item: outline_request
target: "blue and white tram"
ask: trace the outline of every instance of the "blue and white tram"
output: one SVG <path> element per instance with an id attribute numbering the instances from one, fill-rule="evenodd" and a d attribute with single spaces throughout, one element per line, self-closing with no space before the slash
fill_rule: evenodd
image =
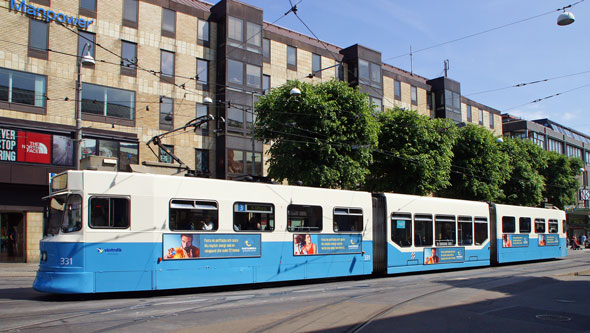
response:
<path id="1" fill-rule="evenodd" d="M 370 193 L 290 186 L 146 174 L 91 171 L 69 171 L 53 177 L 48 208 L 48 236 L 41 241 L 41 262 L 33 287 L 40 291 L 56 293 L 87 293 L 185 288 L 371 274 L 373 270 L 372 255 L 372 198 Z"/>
<path id="2" fill-rule="evenodd" d="M 503 263 L 534 260 L 556 258 L 567 256 L 567 249 L 565 228 L 566 218 L 565 212 L 557 209 L 548 209 L 497 204 L 491 204 L 491 215 L 493 220 L 492 227 L 492 263 Z"/>
<path id="3" fill-rule="evenodd" d="M 379 220 L 385 225 L 373 226 L 385 239 L 378 238 L 379 234 L 373 236 L 386 246 L 374 249 L 375 265 L 375 270 L 389 274 L 398 273 L 482 266 L 489 266 L 490 260 L 489 239 L 488 235 L 489 225 L 488 221 L 489 207 L 487 203 L 470 201 L 397 194 L 375 195 L 375 204 L 378 208 L 375 213 L 382 216 Z"/>

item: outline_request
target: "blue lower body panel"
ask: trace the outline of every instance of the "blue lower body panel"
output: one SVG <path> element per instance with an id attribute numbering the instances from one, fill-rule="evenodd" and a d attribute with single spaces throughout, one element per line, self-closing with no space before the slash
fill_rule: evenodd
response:
<path id="1" fill-rule="evenodd" d="M 486 266 L 490 266 L 490 253 L 487 245 L 482 249 L 470 249 L 466 247 L 437 247 L 438 254 L 435 261 L 429 258 L 431 248 L 417 248 L 413 251 L 409 252 L 401 251 L 392 245 L 388 243 L 387 254 L 387 274 L 394 274 L 425 271 Z"/>
<path id="2" fill-rule="evenodd" d="M 515 247 L 503 247 L 502 239 L 497 241 L 498 257 L 498 263 L 504 263 L 537 260 L 558 258 L 567 256 L 567 247 L 565 238 L 559 238 L 559 244 L 540 246 L 536 238 L 531 238 L 531 240 L 527 245 L 529 246 Z"/>
<path id="3" fill-rule="evenodd" d="M 292 242 L 262 242 L 261 256 L 251 257 L 207 258 L 163 260 L 164 253 L 162 243 L 57 243 L 41 242 L 41 249 L 49 254 L 47 261 L 41 262 L 34 285 L 35 290 L 53 293 L 88 293 L 187 288 L 296 280 L 360 275 L 372 273 L 372 242 L 362 242 L 362 249 L 366 252 L 356 253 L 294 256 Z"/>

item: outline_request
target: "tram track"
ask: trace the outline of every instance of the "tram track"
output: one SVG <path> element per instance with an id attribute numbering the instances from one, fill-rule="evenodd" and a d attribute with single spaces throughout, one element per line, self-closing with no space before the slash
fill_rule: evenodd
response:
<path id="1" fill-rule="evenodd" d="M 445 281 L 455 281 L 455 285 L 437 289 L 426 293 L 421 293 L 410 298 L 386 307 L 367 316 L 365 320 L 350 328 L 347 332 L 360 332 L 373 322 L 385 316 L 397 308 L 409 304 L 418 299 L 442 293 L 453 288 L 466 288 L 494 281 L 545 272 L 560 271 L 579 267 L 582 262 L 587 264 L 588 260 L 579 260 L 573 259 L 553 267 L 543 267 L 530 271 L 522 271 L 522 266 L 505 266 L 503 272 L 510 272 L 500 276 L 496 276 L 470 283 L 469 279 L 491 274 L 489 269 L 457 276 L 450 275 L 441 280 L 427 278 L 421 278 L 419 282 L 411 280 L 396 284 L 395 276 L 383 283 L 378 280 L 373 284 L 369 283 L 367 287 L 374 290 L 370 291 L 363 286 L 363 290 L 353 287 L 321 288 L 328 292 L 336 292 L 340 290 L 358 290 L 363 293 L 337 297 L 334 301 L 313 306 L 257 328 L 252 329 L 251 332 L 261 332 L 276 331 L 297 319 L 318 311 L 328 312 L 338 306 L 380 294 L 388 293 L 401 288 L 409 288 L 420 283 L 445 283 Z M 119 330 L 143 324 L 152 321 L 181 315 L 189 313 L 205 313 L 221 306 L 228 307 L 247 299 L 262 299 L 278 294 L 273 291 L 258 295 L 239 295 L 219 296 L 207 298 L 187 299 L 156 299 L 152 301 L 124 306 L 93 309 L 63 313 L 60 317 L 0 329 L 0 332 L 47 329 L 51 329 L 55 325 L 70 325 L 68 322 L 73 320 L 126 312 L 147 309 L 159 312 L 159 315 L 150 314 L 138 317 L 129 322 L 114 325 L 93 330 L 93 332 L 101 332 Z M 313 288 L 297 288 L 292 290 L 278 293 L 284 296 L 292 296 L 301 293 L 310 293 Z M 185 304 L 199 302 L 198 306 L 192 306 L 179 310 L 178 305 Z M 171 311 L 164 310 L 173 303 L 175 309 Z M 465 283 L 460 283 L 462 279 L 466 279 Z M 21 316 L 25 319 L 31 317 Z M 80 324 L 71 323 L 75 326 Z M 317 292 L 317 286 L 314 287 Z"/>

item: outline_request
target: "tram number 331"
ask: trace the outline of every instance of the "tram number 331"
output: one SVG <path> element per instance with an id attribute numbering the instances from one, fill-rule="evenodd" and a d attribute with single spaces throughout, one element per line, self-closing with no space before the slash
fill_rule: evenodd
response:
<path id="1" fill-rule="evenodd" d="M 60 265 L 64 266 L 73 265 L 73 258 L 64 257 L 60 257 Z"/>

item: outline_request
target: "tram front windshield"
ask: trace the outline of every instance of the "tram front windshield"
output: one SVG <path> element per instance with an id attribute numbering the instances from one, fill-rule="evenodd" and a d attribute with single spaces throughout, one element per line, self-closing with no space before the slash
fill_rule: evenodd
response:
<path id="1" fill-rule="evenodd" d="M 52 197 L 49 200 L 47 229 L 46 233 L 50 235 L 58 234 L 60 230 L 64 233 L 67 233 L 77 231 L 81 229 L 81 197 L 78 195 L 72 195 L 68 196 L 64 194 Z"/>

